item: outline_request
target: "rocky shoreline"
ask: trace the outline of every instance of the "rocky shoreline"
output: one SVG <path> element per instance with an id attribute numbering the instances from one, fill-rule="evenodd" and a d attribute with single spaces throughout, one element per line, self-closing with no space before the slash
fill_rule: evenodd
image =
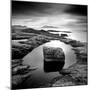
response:
<path id="1" fill-rule="evenodd" d="M 26 37 L 27 39 L 27 33 L 28 35 L 28 40 L 26 41 L 21 41 L 17 44 L 13 44 L 12 42 L 12 59 L 11 64 L 12 64 L 11 68 L 12 78 L 11 86 L 12 84 L 12 89 L 17 89 L 22 88 L 23 82 L 29 78 L 30 78 L 31 74 L 32 71 L 38 69 L 36 68 L 32 68 L 28 65 L 24 65 L 23 62 L 23 57 L 33 50 L 35 48 L 47 42 L 50 42 L 52 40 L 59 40 L 64 43 L 72 46 L 72 48 L 74 51 L 77 58 L 77 59 L 76 63 L 72 65 L 66 69 L 63 69 L 59 71 L 60 75 L 60 76 L 55 78 L 51 81 L 50 82 L 49 84 L 44 87 L 46 87 L 51 86 L 49 87 L 56 86 L 65 86 L 82 85 L 87 85 L 87 80 L 88 82 L 87 77 L 87 43 L 78 41 L 63 37 L 61 37 L 54 35 L 50 37 L 51 34 L 47 33 L 44 31 L 41 32 L 37 34 L 35 32 L 37 31 L 34 31 L 33 35 L 31 32 L 27 32 L 26 34 L 26 32 L 22 33 L 23 32 L 18 32 L 18 36 L 15 29 L 14 33 L 14 37 L 11 37 L 16 40 L 18 39 L 22 39 L 24 34 L 25 39 Z M 46 35 L 42 35 L 43 32 Z M 43 87 L 45 86 L 40 86 Z M 29 29 L 28 31 L 30 31 Z"/>
<path id="2" fill-rule="evenodd" d="M 12 44 L 12 63 L 11 61 L 12 65 L 12 88 L 16 89 L 21 88 L 23 83 L 27 78 L 31 76 L 31 72 L 32 70 L 36 70 L 36 68 L 34 68 L 34 69 L 29 66 L 30 65 L 25 65 L 23 64 L 23 60 L 22 60 L 24 56 L 28 54 L 30 52 L 35 48 L 45 43 L 51 41 L 49 40 L 54 40 L 52 39 L 54 38 L 41 35 L 37 35 L 39 36 L 35 36 L 29 39 L 27 40 L 29 41 L 20 41 L 19 44 Z"/>
<path id="3" fill-rule="evenodd" d="M 72 46 L 72 50 L 73 49 L 75 53 L 77 58 L 77 62 L 68 68 L 63 70 L 63 69 L 58 73 L 60 73 L 60 77 L 55 77 L 57 78 L 53 79 L 49 85 L 50 86 L 66 86 L 81 85 L 87 85 L 87 43 L 83 43 L 75 40 L 64 38 L 59 40 L 61 41 Z M 31 76 L 31 71 L 33 70 L 37 70 L 35 69 L 30 68 L 30 66 L 28 65 L 23 65 L 22 63 L 22 59 L 20 59 L 20 58 L 24 58 L 22 57 L 19 58 L 19 59 L 13 59 L 12 62 L 12 87 L 15 88 L 19 88 L 23 87 L 21 86 L 24 81 Z M 26 52 L 27 50 L 26 54 L 24 50 L 24 55 L 23 52 L 23 50 L 21 49 L 18 50 L 22 50 L 21 52 L 22 56 L 24 56 L 29 52 L 30 52 L 30 50 L 32 51 L 35 47 L 37 47 L 42 44 L 50 41 L 51 40 L 53 39 L 44 39 L 44 41 L 42 40 L 37 43 L 36 42 L 35 40 L 35 46 L 34 43 L 32 43 L 32 44 L 34 47 L 31 49 L 29 49 L 28 48 L 28 52 L 26 47 Z M 32 40 L 28 40 L 28 42 L 24 41 L 26 42 L 19 42 L 25 44 L 28 46 L 28 44 L 31 45 L 31 41 Z M 22 48 L 24 48 L 23 45 Z M 18 55 L 20 56 L 21 56 L 21 55 Z M 17 58 L 17 55 L 16 56 Z"/>
<path id="4" fill-rule="evenodd" d="M 87 78 L 88 80 L 87 75 L 87 70 L 88 72 L 87 67 L 88 67 L 87 64 L 87 43 L 74 40 L 65 38 L 60 40 L 61 41 L 72 46 L 72 48 L 74 51 L 76 55 L 77 60 L 75 64 L 72 65 L 66 69 L 62 69 L 59 73 L 63 76 L 57 77 L 56 78 L 52 80 L 52 85 L 50 85 L 55 87 L 60 86 L 62 87 L 63 86 L 68 86 L 83 85 L 87 85 L 88 81 Z"/>

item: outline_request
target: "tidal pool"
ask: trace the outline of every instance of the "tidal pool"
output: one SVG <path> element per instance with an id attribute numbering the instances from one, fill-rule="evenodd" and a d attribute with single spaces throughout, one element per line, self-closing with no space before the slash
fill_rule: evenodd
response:
<path id="1" fill-rule="evenodd" d="M 73 50 L 72 51 L 72 47 L 69 45 L 63 44 L 65 43 L 58 41 L 60 40 L 53 40 L 49 42 L 42 45 L 41 45 L 33 50 L 33 51 L 28 54 L 23 58 L 24 62 L 22 63 L 30 65 L 32 69 L 34 66 L 34 68 L 38 68 L 37 69 L 31 72 L 31 77 L 26 80 L 25 83 L 24 82 L 26 88 L 31 88 L 35 87 L 33 88 L 37 87 L 35 88 L 39 87 L 43 86 L 43 87 L 50 82 L 51 82 L 52 79 L 56 77 L 60 76 L 59 72 L 55 71 L 57 72 L 53 71 L 55 72 L 48 72 L 48 73 L 44 71 L 43 65 L 44 65 L 43 49 L 43 45 L 44 46 L 59 47 L 62 48 L 65 54 L 65 64 L 63 68 L 68 68 L 68 67 L 76 62 L 76 57 Z"/>

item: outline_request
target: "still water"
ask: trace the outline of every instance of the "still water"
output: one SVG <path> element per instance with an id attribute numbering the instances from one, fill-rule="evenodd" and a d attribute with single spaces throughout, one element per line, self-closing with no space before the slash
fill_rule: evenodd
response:
<path id="1" fill-rule="evenodd" d="M 29 87 L 33 88 L 31 87 L 37 87 L 44 86 L 50 82 L 53 78 L 60 76 L 59 72 L 54 72 L 56 71 L 52 72 L 48 72 L 47 74 L 44 70 L 43 65 L 44 58 L 43 55 L 43 46 L 45 46 L 58 47 L 62 48 L 65 54 L 65 64 L 63 68 L 67 68 L 68 67 L 74 63 L 76 62 L 76 57 L 73 50 L 72 51 L 72 47 L 61 42 L 57 40 L 53 40 L 53 41 L 47 43 L 40 46 L 36 48 L 22 59 L 25 61 L 22 63 L 27 64 L 29 64 L 33 69 L 33 67 L 38 68 L 36 70 L 32 71 L 32 74 L 30 78 L 25 82 L 25 86 L 29 88 Z"/>

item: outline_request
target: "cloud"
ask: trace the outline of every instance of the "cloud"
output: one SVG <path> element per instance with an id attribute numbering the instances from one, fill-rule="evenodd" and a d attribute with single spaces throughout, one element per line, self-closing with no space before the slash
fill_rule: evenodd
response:
<path id="1" fill-rule="evenodd" d="M 48 29 L 52 28 L 55 29 L 66 28 L 68 29 L 69 28 L 73 30 L 75 30 L 82 29 L 82 30 L 86 28 L 87 24 L 87 18 L 86 13 L 88 12 L 84 10 L 87 10 L 87 6 L 75 5 L 62 4 L 50 3 L 33 2 L 16 1 L 12 1 L 12 24 L 17 25 L 24 25 L 30 27 L 37 28 L 41 29 L 39 28 L 50 28 Z"/>
<path id="2" fill-rule="evenodd" d="M 42 16 L 56 14 L 61 14 L 65 9 L 69 7 L 69 5 L 60 4 L 54 3 L 48 3 L 34 2 L 27 2 L 21 1 L 23 2 L 19 1 L 12 1 L 12 15 L 13 15 L 17 16 L 15 15 L 22 16 L 29 16 L 27 15 L 32 16 Z"/>
<path id="3" fill-rule="evenodd" d="M 70 5 L 69 9 L 65 9 L 67 10 L 64 12 L 77 15 L 87 16 L 87 5 Z"/>

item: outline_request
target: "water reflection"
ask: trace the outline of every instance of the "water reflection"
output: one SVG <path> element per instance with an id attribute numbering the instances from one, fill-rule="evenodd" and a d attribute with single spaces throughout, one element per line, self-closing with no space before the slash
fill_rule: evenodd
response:
<path id="1" fill-rule="evenodd" d="M 58 76 L 60 76 L 59 71 L 58 73 L 59 69 L 58 71 L 59 68 L 58 67 L 56 68 L 52 67 L 54 68 L 46 67 L 46 64 L 44 68 L 44 63 L 43 50 L 43 46 L 47 46 L 58 47 L 62 48 L 65 54 L 65 64 L 63 68 L 67 68 L 68 67 L 74 63 L 76 62 L 76 57 L 73 51 L 72 51 L 70 46 L 63 43 L 59 41 L 55 40 L 53 41 L 49 42 L 40 46 L 36 48 L 22 59 L 25 61 L 22 63 L 27 64 L 28 64 L 32 67 L 36 67 L 37 68 L 36 70 L 32 72 L 32 76 L 25 82 L 25 86 L 28 87 L 32 86 L 33 87 L 37 87 L 41 86 L 41 84 L 45 85 L 45 84 L 49 83 L 52 79 Z M 60 67 L 60 66 L 59 62 L 58 65 L 54 63 L 56 65 Z"/>
<path id="2" fill-rule="evenodd" d="M 53 61 L 47 62 L 44 60 L 44 72 L 46 73 L 50 72 L 54 72 L 62 70 L 63 66 L 64 66 L 64 62 L 57 61 Z"/>
<path id="3" fill-rule="evenodd" d="M 36 48 L 26 56 L 23 58 L 24 62 L 22 63 L 26 64 L 30 64 L 30 66 L 35 67 L 41 67 L 42 69 L 43 65 L 43 59 L 44 61 L 43 52 L 43 46 L 49 46 L 54 47 L 58 47 L 62 48 L 65 54 L 65 63 L 64 68 L 66 68 L 71 65 L 73 65 L 71 64 L 76 62 L 76 57 L 73 50 L 72 49 L 71 51 L 72 47 L 61 42 L 57 40 L 53 40 L 53 41 L 47 43 L 40 46 Z"/>
<path id="4" fill-rule="evenodd" d="M 69 45 L 67 45 L 57 40 L 54 40 L 50 42 L 45 44 L 45 46 L 58 47 L 62 48 L 65 54 L 65 64 L 63 68 L 67 68 L 68 67 L 74 63 L 76 62 L 76 57 L 73 50 L 72 51 L 72 47 Z"/>

